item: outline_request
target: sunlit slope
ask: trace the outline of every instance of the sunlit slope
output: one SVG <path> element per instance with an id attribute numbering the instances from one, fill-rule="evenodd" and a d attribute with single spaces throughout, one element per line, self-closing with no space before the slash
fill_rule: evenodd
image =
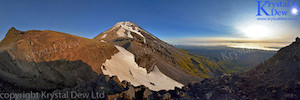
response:
<path id="1" fill-rule="evenodd" d="M 24 88 L 39 89 L 54 89 L 74 86 L 92 79 L 102 72 L 101 68 L 102 64 L 114 54 L 119 51 L 112 45 L 107 43 L 104 43 L 90 39 L 75 36 L 59 32 L 51 31 L 40 31 L 36 30 L 26 31 L 21 31 L 11 28 L 6 35 L 6 36 L 0 43 L 0 57 L 1 55 L 0 64 L 0 74 L 1 80 L 9 82 L 16 85 Z"/>

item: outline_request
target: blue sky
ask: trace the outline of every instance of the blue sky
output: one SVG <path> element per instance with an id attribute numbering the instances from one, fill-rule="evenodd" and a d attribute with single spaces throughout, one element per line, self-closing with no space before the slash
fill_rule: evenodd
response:
<path id="1" fill-rule="evenodd" d="M 0 39 L 4 38 L 6 33 L 10 27 L 14 27 L 20 30 L 53 30 L 88 38 L 92 38 L 111 27 L 116 23 L 120 21 L 132 21 L 151 33 L 160 38 L 167 41 L 181 40 L 193 38 L 209 38 L 213 37 L 222 38 L 244 38 L 243 28 L 244 29 L 253 25 L 262 25 L 270 30 L 275 34 L 283 35 L 287 35 L 286 39 L 299 35 L 300 20 L 299 16 L 296 16 L 299 20 L 295 21 L 257 21 L 257 4 L 256 0 L 150 0 L 90 0 L 39 0 L 8 0 L 0 2 Z M 271 34 L 270 36 L 276 36 Z"/>

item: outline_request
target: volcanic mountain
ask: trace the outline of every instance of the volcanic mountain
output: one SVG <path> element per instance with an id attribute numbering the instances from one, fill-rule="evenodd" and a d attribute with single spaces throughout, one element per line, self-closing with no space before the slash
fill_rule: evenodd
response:
<path id="1" fill-rule="evenodd" d="M 127 81 L 136 86 L 143 85 L 152 90 L 168 90 L 173 89 L 176 87 L 181 87 L 185 84 L 202 80 L 204 78 L 214 77 L 223 73 L 223 68 L 214 62 L 204 57 L 192 55 L 186 51 L 178 49 L 167 43 L 159 39 L 132 22 L 119 22 L 111 28 L 97 36 L 93 39 L 89 39 L 59 32 L 44 30 L 46 31 L 35 30 L 25 31 L 21 31 L 11 28 L 8 32 L 5 37 L 0 43 L 0 73 L 1 81 L 12 83 L 19 87 L 25 88 L 46 90 L 57 89 L 67 87 L 72 87 L 94 79 L 97 75 L 102 74 L 113 76 L 117 76 L 117 79 L 121 81 Z"/>
<path id="2" fill-rule="evenodd" d="M 123 47 L 134 55 L 134 59 L 138 66 L 146 69 L 148 73 L 158 68 L 162 73 L 175 80 L 181 83 L 186 84 L 194 81 L 198 81 L 204 78 L 214 77 L 219 75 L 223 73 L 223 68 L 215 62 L 200 56 L 196 56 L 184 50 L 178 49 L 167 43 L 154 36 L 148 32 L 143 29 L 139 26 L 132 22 L 118 22 L 111 28 L 95 37 L 94 39 L 102 42 L 111 43 Z M 106 72 L 115 75 L 118 73 Z M 117 75 L 119 78 L 122 76 Z M 109 67 L 108 65 L 104 67 Z M 104 70 L 104 74 L 106 73 Z"/>

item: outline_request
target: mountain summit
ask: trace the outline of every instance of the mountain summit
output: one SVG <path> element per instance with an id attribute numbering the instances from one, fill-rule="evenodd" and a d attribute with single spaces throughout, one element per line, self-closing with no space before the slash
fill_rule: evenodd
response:
<path id="1" fill-rule="evenodd" d="M 132 22 L 126 21 L 124 22 L 119 22 L 117 23 L 112 27 L 106 31 L 101 34 L 100 34 L 93 39 L 102 40 L 107 40 L 112 39 L 117 37 L 121 37 L 133 39 L 139 42 L 147 43 L 147 39 L 156 39 L 156 37 L 155 37 L 134 23 Z"/>
<path id="2" fill-rule="evenodd" d="M 3 39 L 0 43 L 0 47 L 2 45 L 8 44 L 15 41 L 23 35 L 21 34 L 25 34 L 21 32 L 23 31 L 20 31 L 18 30 L 13 27 L 11 28 L 10 28 L 5 37 L 4 40 Z"/>

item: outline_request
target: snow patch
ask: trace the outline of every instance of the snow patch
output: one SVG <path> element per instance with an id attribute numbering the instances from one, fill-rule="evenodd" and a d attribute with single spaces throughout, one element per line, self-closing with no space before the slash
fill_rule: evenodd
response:
<path id="1" fill-rule="evenodd" d="M 138 26 L 131 22 L 118 22 L 117 25 L 119 25 L 129 31 L 137 34 L 144 38 L 144 43 L 146 43 L 146 38 L 141 34 L 143 33 L 139 32 L 139 30 L 143 30 L 138 27 Z"/>
<path id="2" fill-rule="evenodd" d="M 132 36 L 130 31 L 128 31 L 127 35 L 129 38 L 133 38 L 133 36 Z"/>
<path id="3" fill-rule="evenodd" d="M 101 38 L 105 38 L 107 35 L 108 34 L 104 34 Z"/>
<path id="4" fill-rule="evenodd" d="M 117 32 L 118 37 L 126 37 L 133 38 L 133 36 L 132 36 L 130 31 L 127 30 L 127 35 L 126 33 L 125 35 L 126 30 L 127 29 L 125 29 L 121 27 Z"/>
<path id="5" fill-rule="evenodd" d="M 101 40 L 101 42 L 105 42 L 107 41 Z"/>
<path id="6" fill-rule="evenodd" d="M 117 32 L 118 37 L 126 37 L 125 31 L 127 31 L 123 28 L 120 28 Z"/>
<path id="7" fill-rule="evenodd" d="M 173 88 L 177 87 L 181 87 L 184 86 L 180 83 L 172 79 L 165 75 L 155 66 L 153 70 L 149 73 L 148 74 L 146 69 L 138 66 L 138 65 L 135 61 L 134 56 L 133 54 L 122 47 L 118 46 L 114 46 L 119 50 L 119 52 L 112 56 L 111 59 L 107 59 L 106 61 L 101 68 L 104 74 L 111 76 L 112 76 L 116 75 L 120 81 L 126 80 L 135 86 L 143 85 L 154 91 L 175 89 Z"/>

